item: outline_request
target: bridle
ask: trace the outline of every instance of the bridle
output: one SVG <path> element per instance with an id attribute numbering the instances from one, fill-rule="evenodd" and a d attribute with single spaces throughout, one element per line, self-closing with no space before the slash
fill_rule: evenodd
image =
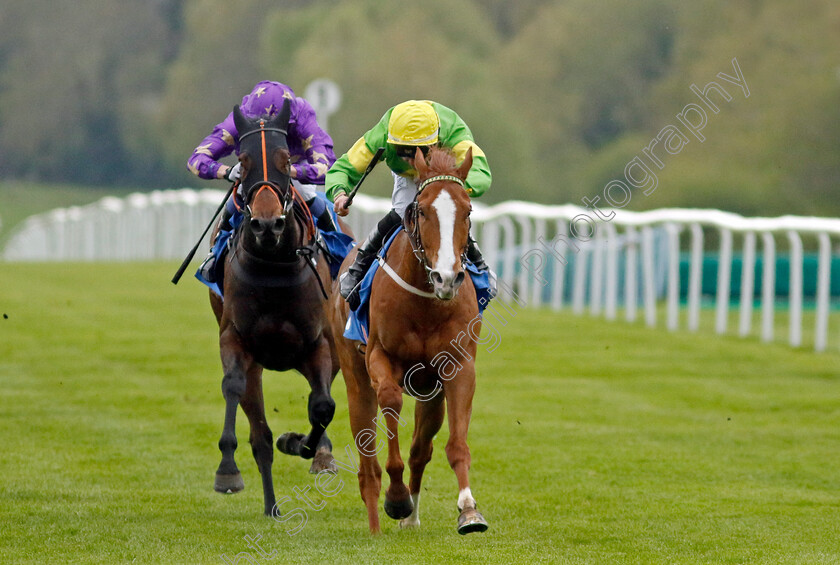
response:
<path id="1" fill-rule="evenodd" d="M 287 131 L 281 128 L 271 127 L 266 127 L 265 119 L 259 119 L 259 129 L 255 129 L 240 135 L 239 142 L 251 135 L 260 134 L 261 138 L 261 153 L 263 178 L 255 181 L 242 190 L 244 197 L 242 209 L 245 222 L 250 222 L 253 215 L 250 203 L 264 190 L 269 190 L 276 195 L 282 206 L 282 213 L 277 217 L 285 222 L 290 212 L 292 221 L 299 219 L 304 228 L 308 231 L 311 240 L 309 244 L 305 244 L 294 248 L 294 253 L 298 258 L 295 263 L 302 259 L 314 273 L 323 295 L 327 300 L 328 296 L 318 273 L 315 263 L 316 247 L 314 221 L 303 199 L 291 183 L 289 175 L 282 175 L 285 181 L 281 184 L 268 178 L 268 162 L 266 136 L 266 132 L 276 132 L 287 136 Z M 295 200 L 299 201 L 300 206 L 294 206 Z"/>
<path id="2" fill-rule="evenodd" d="M 465 182 L 460 178 L 453 175 L 444 174 L 430 177 L 421 182 L 419 185 L 413 201 L 406 210 L 406 217 L 410 219 L 412 227 L 411 231 L 406 230 L 413 253 L 426 272 L 427 282 L 431 285 L 433 284 L 431 278 L 432 268 L 429 264 L 419 227 L 420 210 L 418 199 L 424 189 L 431 183 L 445 181 L 451 181 L 456 183 L 465 188 Z M 461 253 L 461 266 L 463 267 L 466 262 L 466 253 Z"/>
<path id="3" fill-rule="evenodd" d="M 300 214 L 303 222 L 309 230 L 310 235 L 314 235 L 314 222 L 302 198 L 294 188 L 288 175 L 283 175 L 287 180 L 285 187 L 268 178 L 268 157 L 266 135 L 269 132 L 281 133 L 284 137 L 288 134 L 286 129 L 274 127 L 266 127 L 266 120 L 261 118 L 259 122 L 259 128 L 247 132 L 239 136 L 239 142 L 241 147 L 242 140 L 251 135 L 260 134 L 261 140 L 261 153 L 263 178 L 254 182 L 250 186 L 241 188 L 245 199 L 243 212 L 248 220 L 252 215 L 250 203 L 260 191 L 267 188 L 273 191 L 281 203 L 284 212 L 278 217 L 285 220 L 290 209 Z M 294 203 L 297 199 L 302 206 L 295 208 Z"/>
<path id="4" fill-rule="evenodd" d="M 271 127 L 266 127 L 266 119 L 259 119 L 259 129 L 252 130 L 240 135 L 239 138 L 240 147 L 243 140 L 249 136 L 259 134 L 261 138 L 261 151 L 263 178 L 252 183 L 250 186 L 242 187 L 243 194 L 245 195 L 245 211 L 248 217 L 251 217 L 250 201 L 264 188 L 270 188 L 278 197 L 283 206 L 283 215 L 281 216 L 284 220 L 287 212 L 287 205 L 291 208 L 293 194 L 291 190 L 285 190 L 277 183 L 268 178 L 268 164 L 266 134 L 269 132 L 281 133 L 284 137 L 287 135 L 287 130 L 281 128 Z"/>

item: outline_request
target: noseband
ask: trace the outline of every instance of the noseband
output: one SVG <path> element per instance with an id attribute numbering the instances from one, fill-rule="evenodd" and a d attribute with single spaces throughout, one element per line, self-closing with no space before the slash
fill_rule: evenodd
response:
<path id="1" fill-rule="evenodd" d="M 289 211 L 293 209 L 294 199 L 294 194 L 293 190 L 287 187 L 285 194 L 278 184 L 271 181 L 264 180 L 254 183 L 251 187 L 250 192 L 246 192 L 246 197 L 247 201 L 244 207 L 244 214 L 249 220 L 252 216 L 252 212 L 250 204 L 262 190 L 267 189 L 274 192 L 281 204 L 283 210 L 279 218 L 285 220 Z M 249 196 L 253 193 L 253 197 Z"/>
<path id="2" fill-rule="evenodd" d="M 432 286 L 431 274 L 432 268 L 429 264 L 425 249 L 422 240 L 419 223 L 420 213 L 418 199 L 423 190 L 431 183 L 443 181 L 452 181 L 465 188 L 465 182 L 457 176 L 443 174 L 431 177 L 421 182 L 416 193 L 413 201 L 409 206 L 405 214 L 410 215 L 413 226 L 411 231 L 406 230 L 413 253 L 425 270 L 427 277 L 427 282 Z M 466 259 L 465 254 L 461 253 L 461 259 L 462 267 Z"/>

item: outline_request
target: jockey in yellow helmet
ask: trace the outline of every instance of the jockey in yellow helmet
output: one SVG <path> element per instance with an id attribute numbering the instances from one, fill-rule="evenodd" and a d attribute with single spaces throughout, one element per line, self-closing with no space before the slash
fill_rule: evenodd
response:
<path id="1" fill-rule="evenodd" d="M 348 194 L 362 176 L 378 147 L 386 147 L 381 159 L 385 161 L 393 174 L 392 210 L 382 219 L 359 247 L 356 259 L 340 282 L 340 292 L 353 310 L 357 307 L 359 283 L 370 266 L 387 236 L 401 224 L 407 207 L 414 199 L 417 189 L 413 160 L 417 148 L 426 148 L 434 145 L 450 149 L 455 155 L 457 165 L 463 161 L 468 150 L 472 148 L 473 162 L 464 186 L 471 197 L 478 197 L 488 189 L 491 183 L 491 174 L 484 152 L 475 144 L 471 131 L 463 120 L 452 110 L 436 102 L 424 100 L 408 100 L 389 109 L 375 126 L 367 132 L 343 155 L 337 159 L 326 175 L 325 184 L 327 197 L 333 201 L 336 213 L 343 216 L 348 214 Z M 489 270 L 475 241 L 470 236 L 467 257 L 480 271 Z M 495 295 L 495 275 L 490 271 L 491 293 Z"/>

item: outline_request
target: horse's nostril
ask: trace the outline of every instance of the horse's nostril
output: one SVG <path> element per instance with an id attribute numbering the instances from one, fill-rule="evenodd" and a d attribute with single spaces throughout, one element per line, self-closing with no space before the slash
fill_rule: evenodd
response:
<path id="1" fill-rule="evenodd" d="M 282 218 L 277 218 L 274 223 L 274 227 L 273 229 L 278 232 L 279 232 L 283 231 L 285 224 L 285 220 Z"/>
<path id="2" fill-rule="evenodd" d="M 259 230 L 261 227 L 261 223 L 259 219 L 253 218 L 250 221 L 250 225 L 253 231 L 254 230 Z"/>
<path id="3" fill-rule="evenodd" d="M 455 284 L 456 288 L 462 284 L 465 278 L 465 274 L 463 270 L 456 275 L 455 282 Z"/>
<path id="4" fill-rule="evenodd" d="M 431 275 L 432 282 L 436 284 L 442 284 L 443 282 L 442 276 L 441 276 L 439 272 L 435 271 L 432 271 L 430 277 Z"/>

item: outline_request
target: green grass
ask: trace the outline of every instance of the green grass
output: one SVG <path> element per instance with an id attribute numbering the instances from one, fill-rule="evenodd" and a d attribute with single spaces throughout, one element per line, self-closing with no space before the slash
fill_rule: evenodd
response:
<path id="1" fill-rule="evenodd" d="M 176 287 L 168 283 L 177 263 L 0 265 L 0 428 L 4 447 L 0 496 L 0 563 L 223 563 L 221 556 L 250 551 L 257 563 L 375 563 L 774 564 L 840 563 L 840 393 L 840 355 L 728 337 L 647 329 L 641 325 L 521 309 L 499 330 L 500 347 L 480 354 L 471 433 L 473 491 L 491 529 L 462 538 L 455 532 L 457 485 L 444 457 L 445 427 L 423 483 L 420 531 L 402 531 L 382 513 L 383 535 L 370 537 L 355 477 L 341 471 L 342 490 L 329 499 L 316 494 L 307 462 L 277 454 L 274 469 L 277 497 L 294 496 L 293 487 L 309 488 L 314 501 L 325 500 L 323 511 L 309 511 L 305 528 L 293 537 L 286 533 L 287 525 L 263 517 L 258 475 L 247 442 L 247 425 L 240 413 L 238 459 L 247 490 L 235 496 L 221 496 L 212 490 L 223 412 L 215 326 L 203 287 L 188 278 Z M 304 429 L 307 386 L 298 374 L 269 374 L 264 388 L 273 433 Z M 330 432 L 340 460 L 351 441 L 343 383 L 339 377 L 333 390 L 339 407 Z M 273 559 L 258 557 L 244 538 L 256 535 Z"/>

